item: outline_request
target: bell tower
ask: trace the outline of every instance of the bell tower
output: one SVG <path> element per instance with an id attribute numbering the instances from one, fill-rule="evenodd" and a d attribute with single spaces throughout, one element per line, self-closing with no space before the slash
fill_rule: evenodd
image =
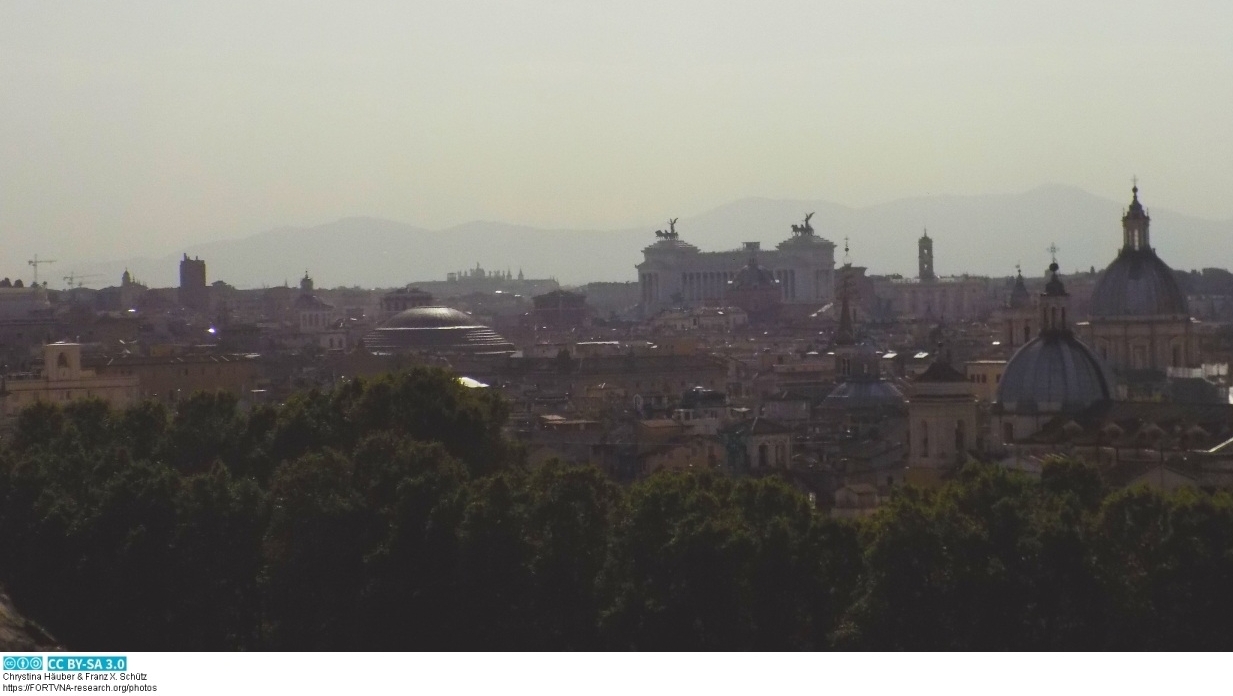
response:
<path id="1" fill-rule="evenodd" d="M 920 280 L 935 280 L 933 248 L 933 240 L 929 238 L 926 229 L 921 237 L 918 241 L 918 276 Z"/>

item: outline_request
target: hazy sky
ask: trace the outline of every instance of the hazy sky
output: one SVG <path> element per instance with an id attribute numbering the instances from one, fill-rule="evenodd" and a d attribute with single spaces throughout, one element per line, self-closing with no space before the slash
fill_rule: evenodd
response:
<path id="1" fill-rule="evenodd" d="M 694 1 L 358 2 L 62 2 L 0 2 L 0 247 L 10 274 L 21 273 L 31 253 L 73 259 L 169 253 L 188 243 L 245 235 L 284 224 L 314 224 L 352 215 L 375 215 L 435 228 L 481 218 L 542 226 L 609 228 L 658 223 L 670 215 L 691 215 L 744 196 L 822 198 L 856 207 L 911 195 L 1017 192 L 1048 182 L 1071 184 L 1123 202 L 1131 174 L 1139 174 L 1153 206 L 1214 218 L 1233 218 L 1233 1 L 1035 0 L 1028 2 L 881 0 L 774 2 Z"/>

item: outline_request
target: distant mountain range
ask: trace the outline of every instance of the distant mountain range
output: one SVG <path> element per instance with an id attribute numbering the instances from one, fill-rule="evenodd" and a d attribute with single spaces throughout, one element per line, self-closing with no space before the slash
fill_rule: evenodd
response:
<path id="1" fill-rule="evenodd" d="M 925 227 L 934 240 L 936 272 L 1009 276 L 1020 262 L 1026 275 L 1043 273 L 1050 260 L 1047 247 L 1056 242 L 1064 271 L 1105 267 L 1121 244 L 1120 218 L 1127 201 L 1111 201 L 1069 186 L 1047 185 L 1020 194 L 915 197 L 862 208 L 851 208 L 824 201 L 747 198 L 677 222 L 679 237 L 705 251 L 737 248 L 744 241 L 760 241 L 765 249 L 790 236 L 790 226 L 812 211 L 815 231 L 837 244 L 836 261 L 842 264 L 844 239 L 849 238 L 851 261 L 875 274 L 916 275 L 916 240 Z M 357 217 L 311 227 L 274 229 L 245 238 L 212 242 L 187 248 L 185 253 L 206 260 L 209 281 L 221 279 L 241 288 L 294 284 L 306 270 L 322 286 L 397 287 L 414 281 L 443 280 L 447 272 L 483 265 L 486 270 L 522 271 L 530 278 L 554 277 L 566 285 L 605 280 L 634 280 L 642 248 L 655 241 L 654 228 L 615 230 L 551 230 L 479 221 L 435 231 L 389 220 Z M 1181 269 L 1233 266 L 1233 221 L 1206 220 L 1151 207 L 1150 193 L 1144 198 L 1152 218 L 1152 243 L 1171 266 Z M 125 268 L 153 288 L 177 285 L 179 254 L 162 258 L 132 258 L 103 263 L 74 265 L 80 274 L 100 274 L 114 285 Z"/>

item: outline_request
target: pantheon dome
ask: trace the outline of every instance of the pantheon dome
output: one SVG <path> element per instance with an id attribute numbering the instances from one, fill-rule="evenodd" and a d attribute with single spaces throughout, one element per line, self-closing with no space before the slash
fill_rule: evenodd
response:
<path id="1" fill-rule="evenodd" d="M 515 351 L 514 345 L 500 335 L 471 316 L 454 308 L 439 307 L 415 307 L 396 314 L 379 327 L 369 332 L 364 338 L 365 347 L 373 353 L 423 352 L 482 354 L 507 354 Z"/>
<path id="2" fill-rule="evenodd" d="M 1118 255 L 1103 273 L 1095 286 L 1089 312 L 1093 319 L 1107 319 L 1121 317 L 1189 316 L 1186 297 L 1179 287 L 1172 270 L 1156 253 L 1150 245 L 1149 229 L 1150 219 L 1138 198 L 1138 186 L 1132 188 L 1133 196 L 1132 201 L 1123 219 L 1124 243 Z"/>

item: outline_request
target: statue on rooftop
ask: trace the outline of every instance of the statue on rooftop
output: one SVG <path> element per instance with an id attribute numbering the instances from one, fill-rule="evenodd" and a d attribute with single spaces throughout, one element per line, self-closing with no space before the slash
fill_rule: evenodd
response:
<path id="1" fill-rule="evenodd" d="M 680 218 L 673 218 L 669 220 L 669 230 L 655 230 L 656 237 L 667 240 L 674 240 L 680 236 L 675 230 L 675 223 Z"/>
<path id="2" fill-rule="evenodd" d="M 814 231 L 811 225 L 810 221 L 814 214 L 812 211 L 805 216 L 803 223 L 799 225 L 795 224 L 792 225 L 793 234 L 796 236 L 808 235 L 813 234 Z"/>

